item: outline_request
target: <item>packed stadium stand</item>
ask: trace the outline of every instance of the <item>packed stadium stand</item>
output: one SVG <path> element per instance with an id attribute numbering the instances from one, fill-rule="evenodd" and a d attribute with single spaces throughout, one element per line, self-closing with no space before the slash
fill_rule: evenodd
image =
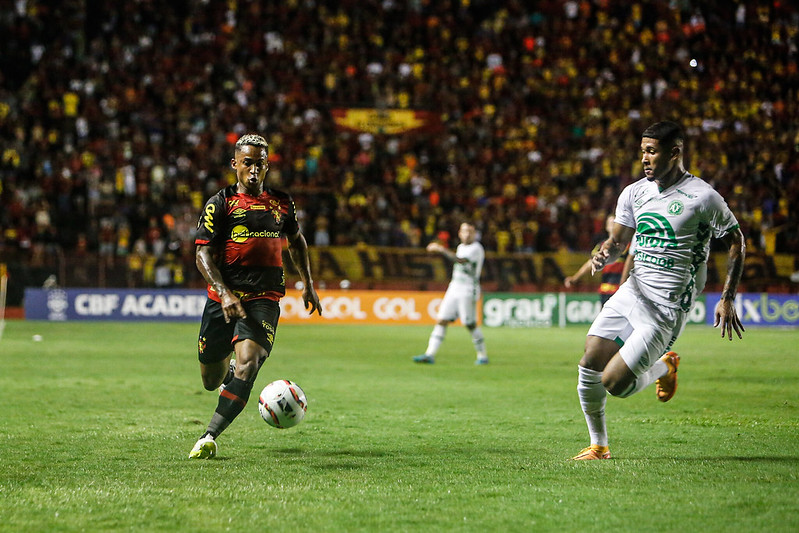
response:
<path id="1" fill-rule="evenodd" d="M 1 0 L 0 7 L 0 258 L 19 283 L 40 285 L 48 278 L 70 285 L 193 286 L 201 282 L 194 266 L 193 231 L 204 199 L 233 179 L 229 163 L 234 140 L 244 132 L 260 132 L 270 140 L 270 183 L 295 195 L 305 234 L 313 248 L 363 246 L 417 248 L 436 238 L 453 245 L 460 220 L 474 220 L 487 250 L 496 254 L 588 252 L 596 242 L 621 188 L 640 176 L 640 131 L 655 120 L 679 121 L 687 132 L 687 167 L 721 191 L 741 222 L 750 249 L 744 283 L 753 288 L 773 282 L 796 292 L 787 274 L 799 270 L 799 6 L 789 1 L 439 0 L 291 0 L 264 2 L 65 0 L 61 2 Z"/>

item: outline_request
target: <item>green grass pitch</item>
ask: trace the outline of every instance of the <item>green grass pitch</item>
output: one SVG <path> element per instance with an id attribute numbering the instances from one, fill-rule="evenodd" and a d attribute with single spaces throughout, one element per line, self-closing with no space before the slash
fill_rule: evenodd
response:
<path id="1" fill-rule="evenodd" d="M 656 401 L 653 387 L 625 400 L 609 398 L 607 410 L 613 460 L 574 463 L 567 459 L 587 444 L 587 432 L 576 394 L 576 369 L 587 328 L 543 329 L 484 329 L 492 364 L 478 368 L 466 329 L 452 326 L 434 366 L 414 365 L 410 358 L 425 348 L 430 327 L 280 326 L 273 355 L 261 372 L 247 408 L 219 439 L 219 457 L 209 461 L 189 461 L 186 456 L 216 407 L 216 394 L 202 390 L 196 358 L 197 324 L 143 323 L 56 323 L 8 321 L 0 345 L 0 531 L 481 531 L 799 531 L 799 331 L 751 329 L 740 342 L 723 340 L 710 326 L 689 326 L 675 347 L 682 357 L 678 395 L 666 405 Z M 266 383 L 279 377 L 296 380 L 308 395 L 309 411 L 303 424 L 287 431 L 270 428 L 258 417 L 257 394 Z"/>

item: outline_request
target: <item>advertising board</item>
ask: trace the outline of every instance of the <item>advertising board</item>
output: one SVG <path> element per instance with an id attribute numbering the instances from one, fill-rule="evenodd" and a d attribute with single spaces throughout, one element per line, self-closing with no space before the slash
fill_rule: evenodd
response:
<path id="1" fill-rule="evenodd" d="M 30 288 L 25 290 L 25 319 L 64 321 L 70 320 L 199 321 L 206 301 L 205 290 L 89 289 L 50 289 Z M 433 325 L 443 293 L 422 291 L 319 290 L 323 312 L 322 316 L 308 314 L 299 292 L 292 289 L 281 301 L 280 323 Z M 590 324 L 602 307 L 596 293 L 485 293 L 478 313 L 485 327 L 545 327 Z M 799 296 L 787 294 L 743 293 L 736 296 L 735 307 L 745 326 L 799 327 Z M 714 323 L 713 311 L 720 297 L 720 293 L 706 293 L 699 297 L 689 317 L 689 323 Z"/>
<path id="2" fill-rule="evenodd" d="M 738 315 L 744 326 L 799 326 L 799 295 L 758 293 L 741 293 L 736 296 L 735 304 Z M 720 298 L 720 293 L 708 293 L 707 298 L 707 308 L 711 310 L 707 317 L 707 323 L 712 324 L 714 320 L 713 311 Z"/>

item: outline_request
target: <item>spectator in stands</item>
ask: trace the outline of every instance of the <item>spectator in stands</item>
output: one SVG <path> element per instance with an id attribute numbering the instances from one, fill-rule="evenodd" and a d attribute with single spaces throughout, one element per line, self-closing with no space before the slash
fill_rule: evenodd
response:
<path id="1" fill-rule="evenodd" d="M 795 253 L 799 239 L 799 149 L 797 145 L 799 7 L 787 1 L 754 8 L 740 0 L 734 10 L 720 0 L 709 0 L 696 9 L 688 3 L 544 2 L 363 2 L 330 10 L 327 4 L 189 2 L 170 4 L 95 2 L 88 11 L 83 1 L 69 0 L 56 3 L 16 3 L 0 15 L 6 45 L 0 57 L 0 257 L 26 261 L 39 249 L 34 231 L 44 205 L 54 231 L 41 237 L 70 252 L 84 233 L 89 253 L 107 252 L 109 242 L 132 244 L 143 237 L 154 260 L 168 252 L 153 235 L 170 233 L 165 220 L 200 206 L 203 197 L 232 181 L 222 165 L 235 139 L 247 129 L 262 129 L 273 139 L 272 178 L 306 197 L 305 232 L 314 236 L 320 223 L 320 242 L 413 245 L 428 240 L 456 205 L 472 220 L 501 216 L 506 234 L 493 234 L 488 250 L 588 250 L 592 244 L 580 228 L 589 227 L 595 211 L 610 212 L 620 189 L 639 176 L 625 162 L 631 133 L 657 117 L 681 118 L 693 143 L 685 148 L 687 169 L 709 181 L 733 205 L 748 233 L 773 252 Z M 427 109 L 440 114 L 442 129 L 434 133 L 362 135 L 337 131 L 328 109 L 347 106 Z M 114 226 L 91 229 L 91 221 L 111 217 Z"/>

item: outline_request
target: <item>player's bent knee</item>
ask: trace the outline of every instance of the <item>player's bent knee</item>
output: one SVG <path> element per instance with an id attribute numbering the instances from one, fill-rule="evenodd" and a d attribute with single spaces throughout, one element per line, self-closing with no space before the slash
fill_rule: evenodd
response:
<path id="1" fill-rule="evenodd" d="M 201 363 L 201 367 L 200 372 L 203 386 L 205 390 L 212 391 L 218 388 L 222 383 L 228 371 L 228 367 L 220 364 L 213 364 L 207 365 Z"/>
<path id="2" fill-rule="evenodd" d="M 608 392 L 615 397 L 624 398 L 630 396 L 634 388 L 635 382 L 630 383 L 622 379 L 615 379 L 611 376 L 603 375 L 602 382 Z"/>
<path id="3" fill-rule="evenodd" d="M 607 365 L 608 361 L 608 357 L 599 357 L 595 354 L 590 352 L 586 352 L 581 359 L 579 363 L 579 366 L 598 372 L 602 372 Z"/>
<path id="4" fill-rule="evenodd" d="M 615 397 L 622 398 L 626 398 L 632 395 L 635 388 L 635 383 L 632 383 L 625 387 L 615 387 L 612 389 L 608 389 L 608 392 Z"/>
<path id="5" fill-rule="evenodd" d="M 584 354 L 580 361 L 580 366 L 599 372 L 603 372 L 618 350 L 618 346 L 614 341 L 594 336 L 589 335 L 586 339 Z"/>
<path id="6" fill-rule="evenodd" d="M 202 377 L 203 387 L 208 391 L 212 391 L 218 388 L 223 382 L 224 376 L 219 377 L 218 380 L 215 376 L 213 379 L 204 375 Z"/>

